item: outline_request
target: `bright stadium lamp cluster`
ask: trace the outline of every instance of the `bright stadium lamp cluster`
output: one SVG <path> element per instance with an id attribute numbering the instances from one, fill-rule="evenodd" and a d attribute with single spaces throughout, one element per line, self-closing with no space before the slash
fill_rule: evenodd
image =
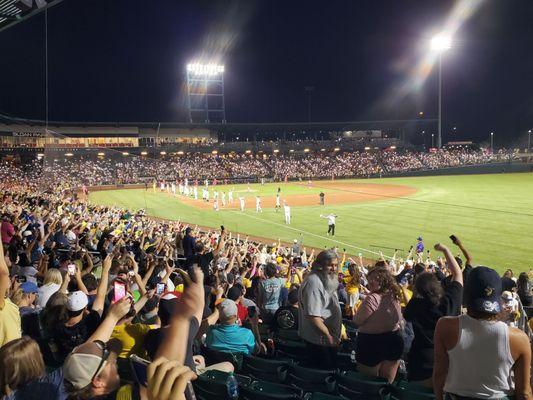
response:
<path id="1" fill-rule="evenodd" d="M 431 49 L 437 52 L 442 52 L 450 49 L 452 43 L 451 36 L 448 35 L 444 33 L 440 33 L 442 34 L 435 35 L 431 40 Z"/>
<path id="2" fill-rule="evenodd" d="M 224 66 L 216 64 L 206 64 L 194 62 L 187 64 L 187 71 L 195 75 L 210 76 L 218 75 L 224 73 Z"/>

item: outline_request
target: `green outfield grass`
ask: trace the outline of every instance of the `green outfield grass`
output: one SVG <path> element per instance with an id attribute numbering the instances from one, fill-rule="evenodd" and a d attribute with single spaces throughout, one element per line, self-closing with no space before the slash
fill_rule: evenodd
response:
<path id="1" fill-rule="evenodd" d="M 216 227 L 223 225 L 232 231 L 288 241 L 303 235 L 304 244 L 317 247 L 336 246 L 353 254 L 360 252 L 370 258 L 381 248 L 386 255 L 392 254 L 394 248 L 407 250 L 415 242 L 418 235 L 422 235 L 427 248 L 439 241 L 450 244 L 449 235 L 456 234 L 472 253 L 475 264 L 491 266 L 501 272 L 508 267 L 518 271 L 526 271 L 533 267 L 533 174 L 476 175 L 400 178 L 342 181 L 347 182 L 408 185 L 417 189 L 416 194 L 402 198 L 384 198 L 380 200 L 330 206 L 292 207 L 292 224 L 286 227 L 282 211 L 277 213 L 272 209 L 264 209 L 263 214 L 256 214 L 251 198 L 247 203 L 248 208 L 244 213 L 233 210 L 212 211 L 199 209 L 185 204 L 167 194 L 141 189 L 103 191 L 91 193 L 90 200 L 95 203 L 122 206 L 132 209 L 145 208 L 150 215 L 167 219 L 178 219 L 195 224 Z M 236 195 L 253 196 L 273 196 L 279 185 L 285 195 L 320 193 L 320 182 L 315 182 L 313 188 L 292 184 L 249 185 L 252 192 L 247 192 L 247 185 L 234 185 Z M 334 239 L 326 237 L 327 221 L 318 217 L 329 212 L 337 213 L 337 233 Z M 326 195 L 337 189 L 323 189 Z"/>

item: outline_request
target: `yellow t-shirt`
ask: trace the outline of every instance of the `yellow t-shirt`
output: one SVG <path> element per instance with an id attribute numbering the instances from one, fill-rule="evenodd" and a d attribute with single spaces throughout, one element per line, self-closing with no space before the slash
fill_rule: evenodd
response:
<path id="1" fill-rule="evenodd" d="M 122 344 L 122 350 L 119 354 L 119 358 L 129 358 L 130 355 L 134 354 L 142 358 L 147 358 L 145 351 L 143 348 L 143 344 L 145 336 L 148 331 L 157 327 L 156 325 L 136 324 L 122 324 L 114 327 L 111 337 L 120 340 Z"/>
<path id="2" fill-rule="evenodd" d="M 401 298 L 400 304 L 402 308 L 405 307 L 412 297 L 413 296 L 413 292 L 411 290 L 407 289 L 406 290 L 407 294 L 407 298 L 406 299 L 404 295 L 402 290 L 400 293 L 400 300 Z"/>
<path id="3" fill-rule="evenodd" d="M 21 338 L 21 320 L 18 306 L 13 303 L 8 297 L 4 301 L 4 307 L 0 311 L 0 347 L 9 342 L 16 339 Z"/>
<path id="4" fill-rule="evenodd" d="M 115 400 L 132 400 L 133 398 L 133 390 L 132 386 L 128 384 L 128 385 L 121 386 L 117 392 L 115 398 Z"/>
<path id="5" fill-rule="evenodd" d="M 347 294 L 356 294 L 359 292 L 359 288 L 360 284 L 355 280 L 354 280 L 352 276 L 348 275 L 343 278 Z"/>
<path id="6" fill-rule="evenodd" d="M 245 288 L 251 288 L 252 284 L 251 280 L 247 278 L 243 278 L 242 281 Z"/>

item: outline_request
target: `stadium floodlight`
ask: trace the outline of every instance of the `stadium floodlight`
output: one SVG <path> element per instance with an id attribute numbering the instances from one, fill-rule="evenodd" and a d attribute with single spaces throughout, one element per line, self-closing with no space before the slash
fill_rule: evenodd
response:
<path id="1" fill-rule="evenodd" d="M 438 129 L 437 144 L 437 148 L 442 148 L 442 56 L 444 52 L 450 49 L 452 44 L 452 40 L 450 35 L 444 32 L 436 35 L 431 39 L 431 49 L 438 54 L 439 64 L 439 77 L 438 100 Z"/>
<path id="2" fill-rule="evenodd" d="M 440 33 L 436 35 L 431 39 L 431 50 L 439 52 L 443 52 L 451 48 L 452 41 L 451 36 L 445 33 Z"/>
<path id="3" fill-rule="evenodd" d="M 212 76 L 222 74 L 224 73 L 225 69 L 224 65 L 212 64 L 206 64 L 198 62 L 193 62 L 188 64 L 187 65 L 187 71 L 195 75 L 208 76 Z"/>

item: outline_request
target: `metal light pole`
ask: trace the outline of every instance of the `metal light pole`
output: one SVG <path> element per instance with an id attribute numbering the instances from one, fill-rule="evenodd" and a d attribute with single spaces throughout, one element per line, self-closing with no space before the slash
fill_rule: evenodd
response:
<path id="1" fill-rule="evenodd" d="M 438 53 L 439 72 L 438 83 L 439 86 L 438 91 L 438 123 L 437 146 L 440 149 L 442 146 L 442 54 L 447 50 L 451 48 L 451 37 L 445 33 L 440 33 L 432 38 L 431 43 L 431 49 Z"/>
<path id="2" fill-rule="evenodd" d="M 531 128 L 528 132 L 528 154 L 531 148 L 531 135 L 532 131 Z"/>
<path id="3" fill-rule="evenodd" d="M 493 152 L 493 140 L 494 132 L 491 132 L 490 135 L 491 151 L 492 154 Z"/>
<path id="4" fill-rule="evenodd" d="M 434 138 L 435 134 L 432 133 L 431 136 L 431 146 L 432 148 L 436 147 L 434 145 Z"/>
<path id="5" fill-rule="evenodd" d="M 438 93 L 438 128 L 437 147 L 440 149 L 442 146 L 442 50 L 439 54 L 439 81 L 438 86 L 439 84 Z"/>

